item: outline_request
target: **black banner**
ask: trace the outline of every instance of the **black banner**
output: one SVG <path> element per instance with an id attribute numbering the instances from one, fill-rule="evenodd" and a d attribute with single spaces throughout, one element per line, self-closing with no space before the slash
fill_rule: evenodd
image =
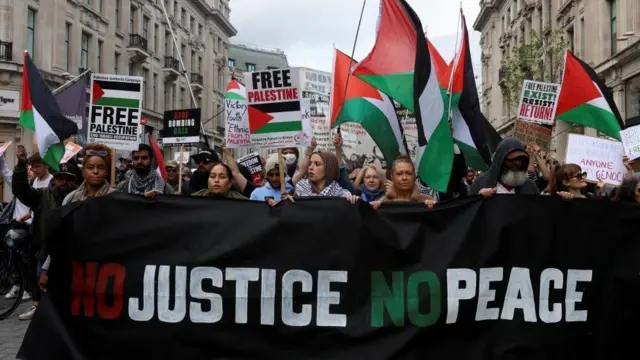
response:
<path id="1" fill-rule="evenodd" d="M 375 213 L 367 204 L 350 205 L 342 199 L 299 200 L 272 208 L 260 202 L 160 196 L 156 201 L 116 193 L 62 209 L 51 250 L 53 260 L 49 275 L 49 289 L 26 334 L 20 355 L 28 359 L 423 359 L 613 359 L 637 357 L 637 325 L 640 318 L 640 208 L 596 200 L 562 201 L 554 197 L 497 196 L 489 200 L 471 199 L 429 210 L 414 204 L 387 205 Z"/>
<path id="2" fill-rule="evenodd" d="M 176 110 L 165 111 L 164 116 L 163 145 L 180 144 L 190 144 L 199 142 L 200 138 L 201 109 L 197 108 L 192 109 Z"/>

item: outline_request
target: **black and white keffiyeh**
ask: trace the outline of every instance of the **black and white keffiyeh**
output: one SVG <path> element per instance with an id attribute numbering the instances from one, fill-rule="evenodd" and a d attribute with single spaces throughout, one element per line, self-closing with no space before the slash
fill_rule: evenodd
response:
<path id="1" fill-rule="evenodd" d="M 337 181 L 333 181 L 324 189 L 318 193 L 313 190 L 311 184 L 307 178 L 301 180 L 296 184 L 295 195 L 298 196 L 310 196 L 333 197 L 346 197 L 352 195 L 349 191 L 340 187 Z"/>
<path id="2" fill-rule="evenodd" d="M 137 195 L 142 195 L 150 191 L 155 190 L 161 193 L 164 193 L 165 186 L 165 182 L 162 178 L 158 172 L 151 170 L 146 177 L 142 178 L 134 171 L 125 181 L 125 184 L 123 188 L 125 192 L 130 194 Z"/>

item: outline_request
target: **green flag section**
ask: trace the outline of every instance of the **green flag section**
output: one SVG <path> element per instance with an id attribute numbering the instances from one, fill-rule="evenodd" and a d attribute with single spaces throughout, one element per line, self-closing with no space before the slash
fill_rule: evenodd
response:
<path id="1" fill-rule="evenodd" d="M 341 124 L 351 122 L 360 124 L 370 135 L 382 153 L 387 163 L 391 163 L 399 154 L 407 152 L 401 124 L 397 117 L 393 103 L 388 97 L 367 83 L 350 74 L 350 70 L 355 61 L 339 50 L 335 50 L 334 58 L 333 79 L 331 94 L 331 126 L 336 127 Z"/>
<path id="2" fill-rule="evenodd" d="M 556 113 L 556 119 L 577 124 L 596 129 L 605 134 L 616 139 L 620 140 L 620 132 L 625 126 L 618 109 L 609 90 L 592 68 L 567 50 L 565 57 L 563 75 Z"/>
<path id="3" fill-rule="evenodd" d="M 225 99 L 245 101 L 247 95 L 246 88 L 235 79 L 232 79 L 229 83 L 227 87 L 225 95 Z"/>
<path id="4" fill-rule="evenodd" d="M 450 102 L 451 106 L 450 113 L 453 131 L 453 138 L 464 156 L 467 166 L 479 170 L 487 170 L 491 162 L 491 147 L 487 139 L 488 128 L 494 129 L 487 125 L 488 121 L 481 112 L 470 53 L 469 40 L 465 17 L 461 12 L 461 40 L 451 67 Z"/>
<path id="5" fill-rule="evenodd" d="M 63 115 L 54 96 L 40 75 L 39 71 L 25 50 L 23 65 L 22 96 L 20 118 L 19 122 L 21 126 L 35 132 L 36 141 L 40 156 L 49 167 L 57 171 L 65 152 L 63 141 L 78 132 L 77 125 Z"/>

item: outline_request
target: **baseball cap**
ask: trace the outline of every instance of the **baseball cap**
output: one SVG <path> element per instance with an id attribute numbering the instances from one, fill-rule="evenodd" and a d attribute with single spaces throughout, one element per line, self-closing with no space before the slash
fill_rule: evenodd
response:
<path id="1" fill-rule="evenodd" d="M 165 167 L 167 167 L 178 168 L 179 166 L 178 162 L 174 160 L 170 160 L 166 162 Z"/>
<path id="2" fill-rule="evenodd" d="M 203 150 L 196 154 L 191 156 L 191 157 L 196 163 L 201 160 L 205 160 L 209 162 L 220 162 L 220 160 L 218 154 L 211 150 Z"/>
<path id="3" fill-rule="evenodd" d="M 78 167 L 75 163 L 70 160 L 70 161 L 67 162 L 59 165 L 59 170 L 53 174 L 53 176 L 66 175 L 71 176 L 75 178 L 78 178 L 80 172 Z"/>

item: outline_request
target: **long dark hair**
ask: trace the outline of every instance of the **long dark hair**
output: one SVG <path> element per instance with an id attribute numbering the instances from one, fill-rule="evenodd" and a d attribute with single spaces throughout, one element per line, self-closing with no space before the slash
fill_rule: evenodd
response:
<path id="1" fill-rule="evenodd" d="M 582 171 L 580 166 L 576 164 L 565 164 L 556 167 L 552 169 L 551 176 L 547 190 L 549 193 L 554 194 L 560 191 L 567 191 L 567 187 L 564 185 L 564 181 L 569 179 Z"/>
<path id="2" fill-rule="evenodd" d="M 639 181 L 640 183 L 640 174 L 636 174 L 632 177 L 624 180 L 623 184 L 619 188 L 617 193 L 615 199 L 622 202 L 632 203 L 636 203 L 636 188 Z"/>

